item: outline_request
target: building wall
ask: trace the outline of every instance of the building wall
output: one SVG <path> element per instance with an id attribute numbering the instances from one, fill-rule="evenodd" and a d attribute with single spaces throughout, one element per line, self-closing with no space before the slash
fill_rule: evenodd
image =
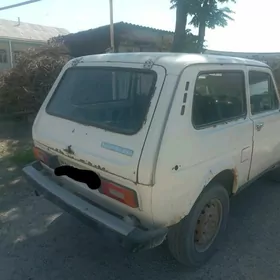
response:
<path id="1" fill-rule="evenodd" d="M 141 44 L 140 42 L 134 43 L 136 42 L 124 41 L 126 42 L 121 42 L 119 46 L 118 47 L 118 52 L 122 53 L 125 52 L 161 52 L 168 51 L 168 48 L 165 47 L 159 43 L 158 44 L 151 42 L 153 43 L 147 44 Z"/>
<path id="2" fill-rule="evenodd" d="M 162 50 L 161 48 L 155 45 L 144 45 L 142 46 L 138 44 L 136 44 L 125 42 L 127 43 L 121 43 L 118 48 L 118 52 L 122 53 L 127 52 L 161 52 Z"/>
<path id="3" fill-rule="evenodd" d="M 0 39 L 0 71 L 7 70 L 12 68 L 12 64 L 15 65 L 16 63 L 16 56 L 21 52 L 30 48 L 38 47 L 38 46 L 46 44 L 43 42 L 39 42 L 12 40 L 11 38 L 12 57 L 11 59 L 9 44 L 9 40 L 7 39 Z"/>
<path id="4" fill-rule="evenodd" d="M 135 29 L 131 28 L 128 32 L 124 33 L 121 37 L 120 44 L 118 48 L 118 52 L 160 52 L 169 51 L 171 47 L 173 39 L 173 34 L 167 32 L 163 33 L 156 30 L 148 30 L 140 28 Z"/>

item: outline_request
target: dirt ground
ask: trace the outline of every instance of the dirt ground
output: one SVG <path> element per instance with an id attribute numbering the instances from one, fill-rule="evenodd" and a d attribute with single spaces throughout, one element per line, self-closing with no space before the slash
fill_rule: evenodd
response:
<path id="1" fill-rule="evenodd" d="M 209 279 L 245 280 L 250 279 L 259 280 L 272 279 L 280 279 L 280 185 L 261 180 L 257 182 L 232 200 L 231 211 L 227 234 L 224 241 L 216 255 L 211 259 L 209 263 L 196 272 L 189 272 L 172 258 L 164 246 L 148 251 L 135 254 L 128 254 L 117 246 L 113 240 L 106 239 L 42 198 L 35 196 L 31 187 L 21 177 L 21 166 L 26 161 L 30 160 L 30 126 L 24 123 L 2 122 L 0 126 L 0 280 L 37 280 L 118 279 L 159 279 L 163 280 L 180 279 L 194 280 Z"/>

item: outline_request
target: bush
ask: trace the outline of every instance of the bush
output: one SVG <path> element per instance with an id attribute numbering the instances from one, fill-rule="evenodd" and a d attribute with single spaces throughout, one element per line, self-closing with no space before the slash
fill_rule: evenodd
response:
<path id="1" fill-rule="evenodd" d="M 0 78 L 0 113 L 10 115 L 20 113 L 26 113 L 33 114 L 37 112 L 45 98 L 48 92 L 62 68 L 70 58 L 67 48 L 63 45 L 48 45 L 35 48 L 29 49 L 21 54 L 17 59 L 16 66 L 12 69 L 1 73 Z"/>
<path id="2" fill-rule="evenodd" d="M 55 80 L 66 62 L 71 58 L 67 47 L 61 42 L 50 41 L 48 45 L 36 48 L 30 49 L 22 53 L 18 58 L 16 66 L 13 69 L 0 73 L 0 115 L 5 115 L 9 116 L 15 114 L 21 113 L 33 115 L 36 114 Z M 277 84 L 280 93 L 280 60 L 275 60 L 271 65 Z"/>

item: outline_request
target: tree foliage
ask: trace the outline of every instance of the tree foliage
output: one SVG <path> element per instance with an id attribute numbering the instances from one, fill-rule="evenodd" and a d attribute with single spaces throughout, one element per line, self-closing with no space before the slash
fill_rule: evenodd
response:
<path id="1" fill-rule="evenodd" d="M 225 4 L 229 2 L 235 2 L 235 0 L 171 0 L 171 8 L 176 8 L 176 25 L 174 38 L 173 51 L 179 49 L 181 50 L 186 43 L 186 41 L 184 37 L 178 35 L 179 33 L 182 34 L 182 30 L 187 28 L 186 27 L 188 17 L 190 17 L 189 24 L 197 28 L 198 28 L 197 49 L 198 52 L 202 52 L 205 39 L 206 28 L 214 29 L 217 26 L 225 27 L 229 21 L 234 19 L 230 15 L 234 12 L 227 7 L 220 7 L 220 4 Z M 183 12 L 184 14 L 184 21 L 183 18 Z"/>

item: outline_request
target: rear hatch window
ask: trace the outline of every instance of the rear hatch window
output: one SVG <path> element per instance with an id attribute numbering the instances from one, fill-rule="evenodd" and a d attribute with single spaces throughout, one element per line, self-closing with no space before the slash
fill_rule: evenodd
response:
<path id="1" fill-rule="evenodd" d="M 46 111 L 48 114 L 66 119 L 86 125 L 90 125 L 119 133 L 131 135 L 137 133 L 141 128 L 145 120 L 155 88 L 157 77 L 157 73 L 151 70 L 128 68 L 97 67 L 74 67 L 68 69 L 63 76 L 58 85 L 47 106 Z"/>

